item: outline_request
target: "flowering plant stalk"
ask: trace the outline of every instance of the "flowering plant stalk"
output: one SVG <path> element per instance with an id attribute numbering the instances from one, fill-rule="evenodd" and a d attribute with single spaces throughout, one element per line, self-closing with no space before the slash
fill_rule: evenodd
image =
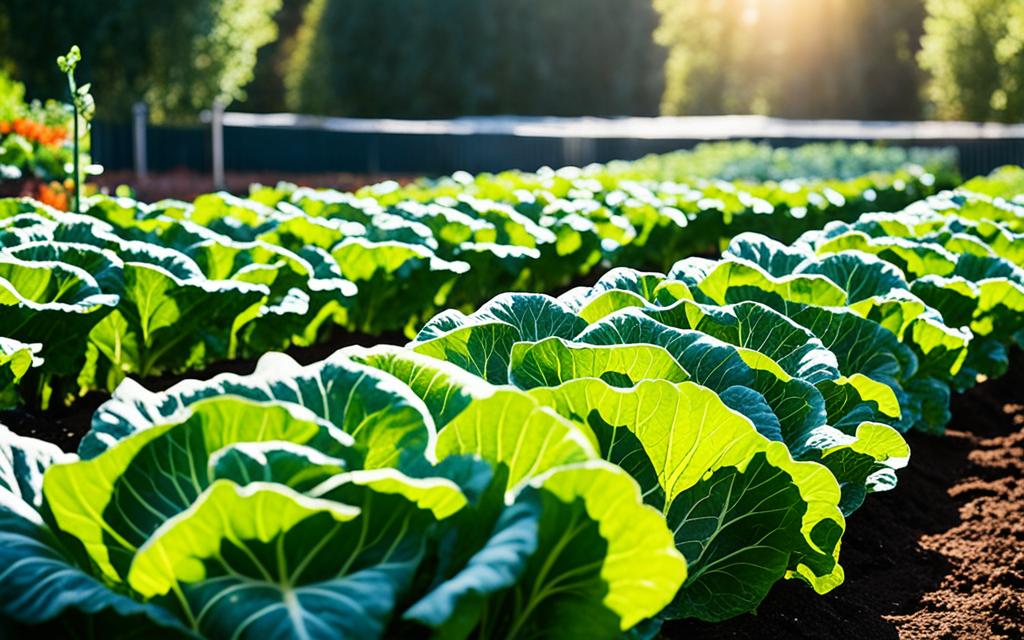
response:
<path id="1" fill-rule="evenodd" d="M 95 112 L 95 103 L 89 91 L 91 85 L 87 83 L 78 87 L 74 73 L 76 68 L 81 59 L 81 53 L 78 45 L 73 45 L 66 55 L 58 57 L 57 64 L 60 69 L 67 77 L 74 112 L 73 123 L 73 177 L 74 185 L 73 210 L 77 213 L 81 213 L 81 184 L 80 153 L 79 149 L 80 139 L 79 129 L 81 120 L 83 126 L 87 128 Z"/>

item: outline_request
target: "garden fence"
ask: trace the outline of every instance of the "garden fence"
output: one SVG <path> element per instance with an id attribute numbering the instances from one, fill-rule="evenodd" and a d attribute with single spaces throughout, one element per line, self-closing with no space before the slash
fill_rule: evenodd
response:
<path id="1" fill-rule="evenodd" d="M 958 150 L 961 173 L 966 177 L 983 174 L 1002 164 L 1024 164 L 1024 125 L 954 122 L 797 121 L 757 116 L 622 118 L 469 117 L 446 120 L 404 120 L 335 118 L 290 114 L 251 114 L 214 111 L 194 126 L 157 126 L 144 122 L 145 110 L 139 108 L 132 123 L 96 122 L 91 136 L 94 160 L 111 170 L 161 171 L 184 169 L 223 177 L 223 171 L 302 173 L 418 174 L 439 175 L 461 170 L 476 172 L 510 169 L 534 170 L 542 166 L 582 165 L 689 148 L 706 141 L 744 139 L 768 142 L 776 146 L 793 146 L 825 140 L 882 142 L 902 146 L 950 146 Z"/>

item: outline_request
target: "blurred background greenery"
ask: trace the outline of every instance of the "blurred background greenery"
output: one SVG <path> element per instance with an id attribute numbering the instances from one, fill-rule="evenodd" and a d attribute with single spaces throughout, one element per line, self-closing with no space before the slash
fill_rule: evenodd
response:
<path id="1" fill-rule="evenodd" d="M 86 54 L 81 76 L 92 81 L 101 119 L 123 118 L 138 99 L 148 102 L 153 122 L 189 120 L 219 97 L 238 111 L 268 112 L 285 111 L 366 117 L 430 118 L 490 114 L 553 115 L 625 115 L 751 113 L 804 118 L 910 119 L 931 118 L 1016 122 L 1024 117 L 1024 0 L 177 0 L 168 3 L 149 0 L 0 0 L 0 69 L 26 84 L 29 98 L 63 97 L 63 80 L 53 67 L 53 57 L 77 42 Z"/>

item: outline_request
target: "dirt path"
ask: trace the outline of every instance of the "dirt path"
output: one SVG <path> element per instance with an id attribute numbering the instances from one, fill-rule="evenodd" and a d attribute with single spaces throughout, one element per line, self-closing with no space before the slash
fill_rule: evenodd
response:
<path id="1" fill-rule="evenodd" d="M 866 505 L 849 519 L 841 557 L 847 582 L 823 598 L 794 582 L 779 583 L 762 605 L 760 613 L 717 624 L 685 622 L 665 626 L 665 638 L 832 638 L 862 640 L 884 639 L 967 638 L 1003 639 L 1024 638 L 1024 360 L 1018 353 L 1008 376 L 982 384 L 953 402 L 954 421 L 944 438 L 909 434 L 913 457 L 894 491 L 869 497 Z"/>

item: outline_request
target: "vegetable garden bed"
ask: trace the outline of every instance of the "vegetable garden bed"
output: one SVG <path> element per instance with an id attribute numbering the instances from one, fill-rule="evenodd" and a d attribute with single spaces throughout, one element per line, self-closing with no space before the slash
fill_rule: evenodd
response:
<path id="1" fill-rule="evenodd" d="M 769 184 L 643 181 L 629 165 L 376 186 L 353 195 L 280 187 L 255 190 L 250 201 L 216 193 L 190 203 L 92 199 L 89 217 L 63 214 L 24 200 L 0 202 L 4 377 L 0 397 L 39 403 L 15 415 L 24 434 L 32 410 L 115 390 L 96 410 L 76 456 L 2 430 L 0 560 L 27 569 L 0 573 L 0 611 L 15 621 L 101 635 L 114 631 L 241 638 L 350 636 L 619 637 L 691 632 L 696 618 L 742 634 L 748 613 L 779 601 L 778 613 L 838 602 L 837 589 L 888 518 L 907 524 L 891 541 L 904 545 L 921 530 L 943 531 L 946 501 L 885 515 L 882 499 L 905 474 L 912 444 L 931 452 L 950 418 L 950 396 L 1007 372 L 1009 350 L 1024 342 L 1024 209 L 1024 174 L 1014 168 L 916 203 L 935 190 L 935 177 L 914 168 L 855 180 Z M 1015 437 L 977 442 L 956 430 L 940 460 L 956 461 L 958 441 L 978 446 L 969 472 L 1019 468 Z M 334 324 L 357 334 L 404 330 L 413 340 L 405 347 L 352 345 L 328 356 L 322 340 Z M 930 612 L 880 607 L 856 595 L 853 605 L 872 606 L 908 629 L 927 626 Z M 948 471 L 926 488 L 931 461 L 909 473 L 927 492 L 977 485 Z M 1008 475 L 992 502 L 975 510 L 1012 513 L 1015 476 Z M 984 530 L 966 526 L 923 544 L 975 552 L 958 537 Z M 66 414 L 69 445 L 85 412 Z M 990 629 L 1013 634 L 993 608 Z M 585 287 L 565 285 L 615 266 Z M 1013 567 L 990 585 L 1014 585 Z M 725 245 L 719 260 L 693 255 Z M 850 541 L 862 518 L 871 532 Z M 901 212 L 867 213 L 884 202 Z M 937 590 L 936 611 L 949 606 Z"/>
<path id="2" fill-rule="evenodd" d="M 953 398 L 953 421 L 944 437 L 909 433 L 908 441 L 914 454 L 908 467 L 900 473 L 900 490 L 880 494 L 861 509 L 844 539 L 843 556 L 848 570 L 844 585 L 822 597 L 793 582 L 778 583 L 755 614 L 717 623 L 678 621 L 663 628 L 663 638 L 758 639 L 765 637 L 863 639 L 980 637 L 1009 640 L 1024 635 L 1024 573 L 1021 551 L 1024 546 L 1024 413 L 1024 357 L 1015 351 L 1008 374 Z M 67 410 L 60 408 L 39 417 L 19 410 L 0 413 L 0 421 L 18 432 L 60 444 L 66 450 L 74 450 L 91 425 L 92 413 L 108 396 L 96 393 Z M 331 343 L 317 351 L 293 350 L 296 359 L 307 364 L 321 359 L 337 345 Z M 234 362 L 209 373 L 251 372 L 251 362 Z M 149 381 L 146 386 L 161 390 L 180 380 Z"/>

